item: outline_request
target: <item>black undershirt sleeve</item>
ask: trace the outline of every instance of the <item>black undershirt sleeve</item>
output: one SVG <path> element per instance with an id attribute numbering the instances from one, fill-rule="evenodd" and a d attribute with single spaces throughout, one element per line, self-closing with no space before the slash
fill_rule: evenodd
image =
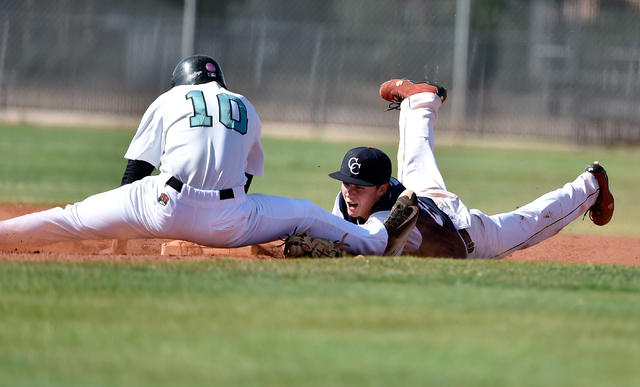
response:
<path id="1" fill-rule="evenodd" d="M 120 185 L 125 185 L 141 179 L 150 175 L 154 171 L 155 167 L 149 163 L 145 161 L 139 160 L 128 160 L 128 162 Z"/>
<path id="2" fill-rule="evenodd" d="M 244 187 L 245 193 L 248 193 L 249 187 L 252 181 L 253 177 L 253 175 L 246 173 L 245 172 L 245 176 L 247 177 L 247 180 Z"/>

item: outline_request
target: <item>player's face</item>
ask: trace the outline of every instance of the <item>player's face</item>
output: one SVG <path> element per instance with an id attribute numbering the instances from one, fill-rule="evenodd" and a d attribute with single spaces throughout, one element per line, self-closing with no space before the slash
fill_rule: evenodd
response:
<path id="1" fill-rule="evenodd" d="M 388 184 L 384 184 L 380 186 L 361 186 L 344 182 L 342 184 L 342 193 L 347 205 L 348 214 L 352 217 L 361 217 L 367 220 L 371 214 L 371 210 L 373 206 L 386 191 Z"/>

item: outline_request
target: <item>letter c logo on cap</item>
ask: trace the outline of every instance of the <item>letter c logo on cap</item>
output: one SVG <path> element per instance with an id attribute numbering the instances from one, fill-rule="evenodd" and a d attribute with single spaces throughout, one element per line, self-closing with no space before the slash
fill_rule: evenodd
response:
<path id="1" fill-rule="evenodd" d="M 359 163 L 358 162 L 358 158 L 354 157 L 352 157 L 349 161 L 348 165 L 350 170 L 351 174 L 356 175 L 358 175 L 360 171 L 361 164 Z"/>

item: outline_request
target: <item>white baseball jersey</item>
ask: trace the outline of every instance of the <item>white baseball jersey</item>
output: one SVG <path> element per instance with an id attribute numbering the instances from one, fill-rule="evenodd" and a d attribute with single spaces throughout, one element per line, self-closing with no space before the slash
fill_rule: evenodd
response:
<path id="1" fill-rule="evenodd" d="M 192 187 L 207 190 L 231 188 L 244 185 L 246 180 L 244 172 L 256 176 L 263 176 L 264 168 L 264 155 L 260 141 L 261 135 L 261 125 L 255 109 L 245 97 L 228 91 L 213 81 L 199 85 L 184 85 L 175 87 L 155 100 L 146 111 L 136 134 L 125 155 L 128 160 L 143 160 Z"/>
<path id="2" fill-rule="evenodd" d="M 235 247 L 263 243 L 283 238 L 295 230 L 336 241 L 340 240 L 347 234 L 345 250 L 355 254 L 382 255 L 386 247 L 388 235 L 381 221 L 371 221 L 363 228 L 339 218 L 309 201 L 261 194 L 245 194 L 246 173 L 262 177 L 264 166 L 264 154 L 260 143 L 261 123 L 253 106 L 241 95 L 229 92 L 214 82 L 204 84 L 176 86 L 156 99 L 145 113 L 125 157 L 148 162 L 161 171 L 159 175 L 150 176 L 110 191 L 92 196 L 78 203 L 0 222 L 0 244 L 9 247 L 20 243 L 43 244 L 76 239 L 120 239 L 159 238 L 180 239 L 215 247 Z M 183 183 L 179 190 L 168 184 L 172 177 Z"/>

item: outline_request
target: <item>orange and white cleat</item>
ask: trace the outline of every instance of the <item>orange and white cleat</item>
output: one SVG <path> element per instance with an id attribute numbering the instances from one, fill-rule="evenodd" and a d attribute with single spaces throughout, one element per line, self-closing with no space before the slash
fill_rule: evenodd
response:
<path id="1" fill-rule="evenodd" d="M 447 90 L 443 87 L 434 82 L 417 82 L 404 79 L 393 79 L 382 84 L 379 91 L 380 96 L 387 101 L 394 103 L 399 103 L 410 96 L 421 93 L 427 92 L 437 94 L 443 103 L 447 98 Z"/>

